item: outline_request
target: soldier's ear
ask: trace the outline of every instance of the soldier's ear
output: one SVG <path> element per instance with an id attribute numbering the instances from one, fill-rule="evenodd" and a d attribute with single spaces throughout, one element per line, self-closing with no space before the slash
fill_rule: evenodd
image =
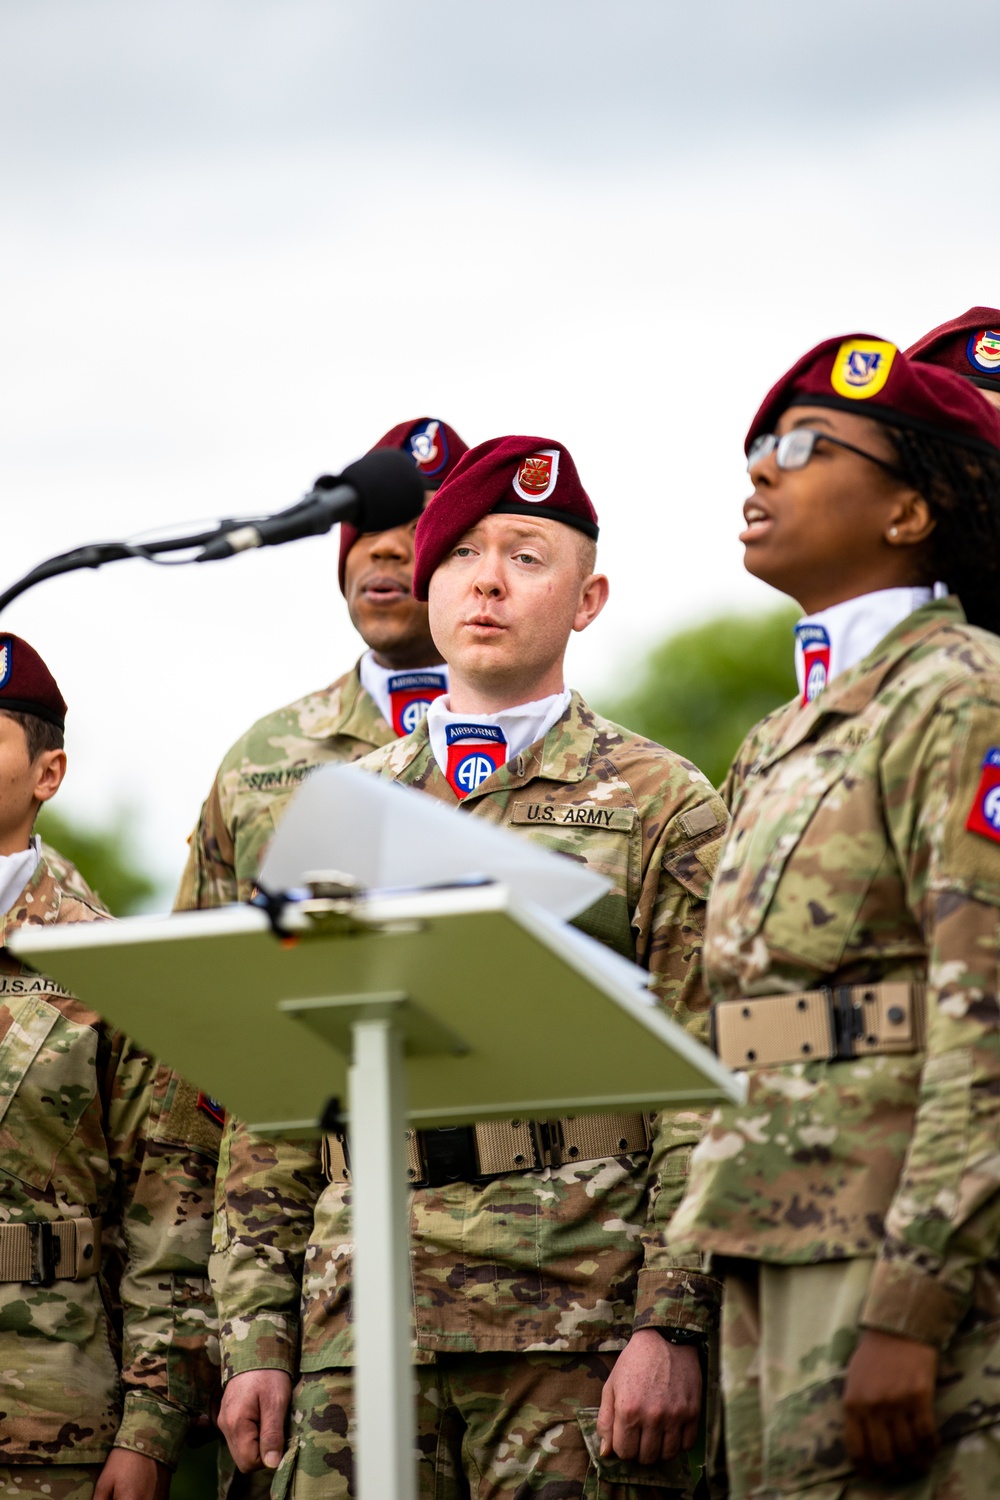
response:
<path id="1" fill-rule="evenodd" d="M 581 588 L 580 597 L 572 628 L 576 632 L 584 630 L 595 620 L 607 603 L 610 589 L 609 581 L 605 575 L 595 573 L 584 579 Z"/>
<path id="2" fill-rule="evenodd" d="M 66 774 L 67 759 L 65 750 L 60 749 L 42 751 L 35 762 L 33 796 L 37 802 L 43 803 L 51 799 L 58 791 Z"/>
<path id="3" fill-rule="evenodd" d="M 907 488 L 899 493 L 895 499 L 885 531 L 885 540 L 888 545 L 897 547 L 921 545 L 929 538 L 937 523 L 925 498 L 918 490 Z"/>

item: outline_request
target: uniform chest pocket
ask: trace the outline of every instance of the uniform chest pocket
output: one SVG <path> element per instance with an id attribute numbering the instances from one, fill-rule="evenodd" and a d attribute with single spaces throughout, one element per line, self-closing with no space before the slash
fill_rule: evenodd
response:
<path id="1" fill-rule="evenodd" d="M 0 1005 L 0 1170 L 43 1192 L 51 1180 L 57 1158 L 74 1135 L 85 1112 L 95 1097 L 97 1035 L 92 1027 L 68 1020 L 57 1008 L 39 996 L 21 997 L 5 992 Z"/>
<path id="2" fill-rule="evenodd" d="M 270 804 L 261 797 L 247 800 L 239 812 L 235 854 L 235 866 L 240 900 L 248 900 L 256 887 L 259 871 L 282 814 L 286 809 L 293 789 L 274 794 Z"/>
<path id="3" fill-rule="evenodd" d="M 567 803 L 515 801 L 507 821 L 521 833 L 527 833 L 539 844 L 569 859 L 575 860 L 612 882 L 610 891 L 574 920 L 573 925 L 630 958 L 635 954 L 631 918 L 638 904 L 641 873 L 641 850 L 637 808 L 613 807 L 596 802 Z"/>
<path id="4" fill-rule="evenodd" d="M 720 930 L 743 945 L 766 927 L 767 949 L 827 972 L 837 969 L 868 890 L 889 853 L 880 803 L 878 769 L 867 746 L 855 751 L 806 745 L 777 763 L 747 786 L 720 864 L 710 910 L 710 941 Z"/>

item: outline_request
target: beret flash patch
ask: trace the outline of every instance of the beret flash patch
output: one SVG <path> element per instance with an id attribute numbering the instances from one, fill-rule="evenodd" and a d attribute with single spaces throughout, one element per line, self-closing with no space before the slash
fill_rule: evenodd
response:
<path id="1" fill-rule="evenodd" d="M 522 499 L 534 503 L 542 503 L 555 489 L 558 475 L 559 449 L 546 449 L 527 456 L 523 459 L 516 472 L 513 481 L 513 489 Z"/>
<path id="2" fill-rule="evenodd" d="M 418 469 L 426 477 L 431 477 L 440 473 L 448 465 L 449 453 L 446 435 L 440 421 L 431 419 L 419 424 L 411 433 L 408 440 L 411 456 Z"/>
<path id="3" fill-rule="evenodd" d="M 5 687 L 11 675 L 12 659 L 12 643 L 9 637 L 5 637 L 0 642 L 0 688 Z"/>
<path id="4" fill-rule="evenodd" d="M 834 361 L 830 378 L 833 389 L 840 396 L 855 400 L 869 399 L 883 389 L 889 377 L 897 347 L 888 342 L 870 339 L 850 339 L 841 344 Z"/>

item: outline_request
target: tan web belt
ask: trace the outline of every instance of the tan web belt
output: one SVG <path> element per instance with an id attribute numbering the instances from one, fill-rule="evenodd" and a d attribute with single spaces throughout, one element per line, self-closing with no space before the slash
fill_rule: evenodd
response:
<path id="1" fill-rule="evenodd" d="M 88 1217 L 53 1222 L 43 1221 L 0 1225 L 0 1282 L 20 1282 L 36 1286 L 49 1284 L 55 1280 L 80 1280 L 98 1273 L 100 1262 L 101 1222 Z"/>
<path id="2" fill-rule="evenodd" d="M 506 1120 L 431 1130 L 406 1131 L 407 1178 L 412 1187 L 438 1187 L 453 1182 L 480 1182 L 508 1174 L 588 1161 L 649 1150 L 654 1114 L 626 1113 L 619 1114 L 568 1116 L 548 1121 Z M 330 1182 L 350 1182 L 350 1165 L 346 1137 L 329 1134 L 324 1140 L 324 1167 Z"/>
<path id="3" fill-rule="evenodd" d="M 911 1053 L 922 1050 L 924 1033 L 925 985 L 907 982 L 827 987 L 815 990 L 719 1002 L 712 1009 L 712 1044 L 720 1059 L 734 1070 L 757 1069 L 799 1062 L 848 1059 L 871 1055 Z"/>

